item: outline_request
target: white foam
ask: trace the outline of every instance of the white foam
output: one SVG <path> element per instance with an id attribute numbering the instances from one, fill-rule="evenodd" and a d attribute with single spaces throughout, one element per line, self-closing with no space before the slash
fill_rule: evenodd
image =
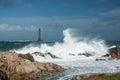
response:
<path id="1" fill-rule="evenodd" d="M 33 55 L 36 61 L 45 62 L 53 62 L 58 64 L 62 66 L 67 69 L 67 70 L 62 73 L 62 76 L 58 76 L 59 80 L 65 80 L 65 79 L 70 77 L 74 75 L 90 73 L 109 73 L 120 72 L 119 64 L 120 60 L 113 60 L 99 61 L 95 61 L 96 58 L 100 57 L 105 54 L 106 54 L 108 49 L 109 49 L 104 42 L 104 40 L 93 38 L 95 39 L 92 39 L 84 37 L 77 37 L 73 36 L 73 31 L 71 29 L 67 29 L 63 31 L 64 38 L 62 43 L 58 42 L 52 45 L 46 44 L 39 44 L 33 43 L 27 46 L 17 50 L 12 50 L 13 52 L 22 53 L 30 53 L 39 52 L 46 53 L 46 51 L 50 52 L 55 55 L 61 58 L 57 59 L 53 59 L 49 56 L 43 57 L 37 55 Z M 77 56 L 81 53 L 88 53 L 92 55 L 94 56 L 87 57 L 83 55 Z M 74 55 L 69 55 L 72 54 Z M 116 68 L 117 67 L 119 68 Z"/>
<path id="2" fill-rule="evenodd" d="M 44 44 L 39 44 L 40 46 L 37 45 L 37 47 L 34 43 L 20 49 L 16 50 L 11 50 L 18 53 L 29 53 L 40 52 L 45 53 L 46 51 L 50 52 L 55 55 L 61 58 L 61 59 L 65 59 L 72 56 L 69 55 L 72 54 L 73 54 L 77 56 L 79 54 L 85 53 L 89 53 L 90 54 L 95 56 L 93 57 L 98 57 L 107 53 L 108 47 L 105 45 L 104 40 L 98 39 L 91 39 L 84 37 L 77 37 L 73 36 L 73 32 L 74 33 L 72 29 L 67 29 L 63 31 L 64 39 L 63 38 L 63 43 L 57 42 L 56 43 L 52 45 Z M 82 56 L 81 56 L 81 58 L 87 58 Z M 37 60 L 35 56 L 35 58 L 37 61 L 38 59 L 37 57 Z M 72 58 L 68 58 L 70 59 Z"/>

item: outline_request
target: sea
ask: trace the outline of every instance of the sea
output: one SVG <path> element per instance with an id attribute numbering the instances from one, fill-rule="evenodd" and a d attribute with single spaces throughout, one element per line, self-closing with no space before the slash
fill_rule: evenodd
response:
<path id="1" fill-rule="evenodd" d="M 59 42 L 46 42 L 30 41 L 26 40 L 12 41 L 0 41 L 0 52 L 15 52 L 19 54 L 20 53 L 24 54 L 29 53 L 33 55 L 33 56 L 36 61 L 43 62 L 52 62 L 60 65 L 66 69 L 62 72 L 53 73 L 52 75 L 41 78 L 36 78 L 32 80 L 70 80 L 72 76 L 84 74 L 87 75 L 97 73 L 120 73 L 120 60 L 118 59 L 109 60 L 109 57 L 101 57 L 106 54 L 107 54 L 109 49 L 116 46 L 120 46 L 120 41 L 106 41 L 102 39 L 96 38 L 91 38 L 83 36 L 77 36 L 73 35 L 74 31 L 70 29 L 67 29 L 63 31 L 63 37 L 64 35 L 63 41 Z M 58 59 L 50 58 L 52 57 L 48 56 L 44 57 L 32 54 L 34 52 L 40 52 L 44 54 L 44 53 L 49 52 L 59 57 Z M 88 53 L 92 55 L 93 56 L 89 56 L 81 55 L 80 54 Z M 105 59 L 105 61 L 96 61 L 96 58 Z"/>

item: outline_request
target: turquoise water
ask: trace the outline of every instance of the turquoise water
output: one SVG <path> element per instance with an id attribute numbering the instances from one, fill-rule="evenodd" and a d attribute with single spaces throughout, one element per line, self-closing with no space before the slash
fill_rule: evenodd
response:
<path id="1" fill-rule="evenodd" d="M 53 44 L 53 42 L 43 42 L 43 43 L 35 41 L 0 41 L 0 51 L 2 52 L 11 50 L 16 49 L 18 49 L 26 46 L 30 44 L 34 44 L 36 46 L 41 46 L 39 45 L 44 43 L 49 44 Z"/>

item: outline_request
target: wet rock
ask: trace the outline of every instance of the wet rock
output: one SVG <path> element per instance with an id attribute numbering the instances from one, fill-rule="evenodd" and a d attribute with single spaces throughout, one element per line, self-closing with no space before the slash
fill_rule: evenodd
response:
<path id="1" fill-rule="evenodd" d="M 79 55 L 85 55 L 83 56 L 89 57 L 93 55 L 90 53 L 80 53 L 77 55 L 81 56 Z"/>
<path id="2" fill-rule="evenodd" d="M 35 61 L 33 57 L 30 53 L 26 54 L 18 54 L 18 58 L 19 57 L 23 59 L 27 59 L 31 61 Z"/>
<path id="3" fill-rule="evenodd" d="M 33 54 L 39 56 L 45 57 L 45 54 L 44 54 L 40 52 L 35 52 L 31 54 Z"/>
<path id="4" fill-rule="evenodd" d="M 119 47 L 115 46 L 117 47 L 112 48 L 109 50 L 109 54 L 113 59 L 118 58 L 116 59 L 120 59 L 120 47 Z"/>
<path id="5" fill-rule="evenodd" d="M 55 55 L 49 52 L 47 52 L 46 55 L 48 55 L 52 58 L 60 58 Z"/>
<path id="6" fill-rule="evenodd" d="M 98 58 L 97 57 L 96 61 L 106 61 L 106 59 Z"/>
<path id="7" fill-rule="evenodd" d="M 37 56 L 46 57 L 46 56 L 50 56 L 52 58 L 60 58 L 55 55 L 49 52 L 44 53 L 38 52 L 33 52 L 35 53 L 31 53 Z"/>
<path id="8" fill-rule="evenodd" d="M 116 46 L 117 47 L 111 48 L 109 49 L 109 53 L 103 56 L 104 57 L 110 57 L 114 59 L 120 59 L 120 47 Z"/>

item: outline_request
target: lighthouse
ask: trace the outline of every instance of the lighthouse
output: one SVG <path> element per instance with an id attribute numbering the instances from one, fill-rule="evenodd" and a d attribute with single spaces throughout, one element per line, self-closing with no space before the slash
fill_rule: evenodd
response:
<path id="1" fill-rule="evenodd" d="M 42 42 L 41 35 L 41 29 L 39 27 L 38 32 L 38 40 L 36 41 Z"/>

